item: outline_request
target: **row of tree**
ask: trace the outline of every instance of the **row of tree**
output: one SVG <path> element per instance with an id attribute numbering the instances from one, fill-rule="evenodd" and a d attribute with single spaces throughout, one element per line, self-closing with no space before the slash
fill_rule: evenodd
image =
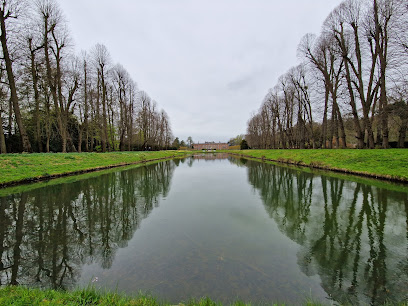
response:
<path id="1" fill-rule="evenodd" d="M 299 45 L 298 53 L 303 62 L 279 78 L 278 84 L 268 92 L 259 111 L 250 118 L 247 129 L 247 141 L 252 148 L 330 148 L 334 147 L 343 148 L 350 146 L 361 148 L 389 147 L 392 140 L 398 147 L 404 147 L 408 125 L 408 81 L 406 77 L 408 66 L 408 3 L 403 0 L 346 0 L 331 12 L 325 21 L 320 36 L 306 34 Z"/>
<path id="2" fill-rule="evenodd" d="M 177 149 L 184 148 L 193 149 L 194 147 L 194 142 L 191 136 L 189 136 L 186 141 L 182 140 L 180 142 L 180 140 L 177 136 L 174 140 L 172 144 L 172 149 Z"/>
<path id="3" fill-rule="evenodd" d="M 84 51 L 75 56 L 66 22 L 56 0 L 36 0 L 31 2 L 20 0 L 0 0 L 1 47 L 3 56 L 0 63 L 0 152 L 41 152 L 60 151 L 65 152 L 129 150 L 149 150 L 169 148 L 173 140 L 169 119 L 165 111 L 158 109 L 156 102 L 151 99 L 147 93 L 138 89 L 137 85 L 123 66 L 119 64 L 114 65 L 106 47 L 101 44 L 95 45 L 89 53 Z"/>

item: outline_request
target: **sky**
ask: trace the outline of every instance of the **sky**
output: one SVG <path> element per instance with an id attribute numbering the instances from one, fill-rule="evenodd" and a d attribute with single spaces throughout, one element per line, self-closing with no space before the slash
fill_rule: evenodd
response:
<path id="1" fill-rule="evenodd" d="M 280 75 L 301 61 L 297 56 L 297 47 L 302 37 L 308 33 L 320 34 L 323 22 L 330 13 L 342 0 L 136 0 L 57 0 L 67 20 L 77 54 L 82 50 L 89 50 L 99 42 L 107 47 L 114 62 L 122 64 L 137 83 L 140 90 L 146 91 L 169 115 L 174 136 L 185 141 L 189 135 L 196 142 L 212 141 L 225 142 L 237 135 L 246 133 L 247 122 L 251 115 L 258 110 L 269 88 L 275 86 Z"/>

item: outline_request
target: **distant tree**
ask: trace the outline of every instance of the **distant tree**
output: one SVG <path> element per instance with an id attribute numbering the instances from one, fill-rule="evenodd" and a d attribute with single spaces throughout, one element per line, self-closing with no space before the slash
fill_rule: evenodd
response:
<path id="1" fill-rule="evenodd" d="M 240 144 L 241 150 L 245 150 L 250 148 L 249 147 L 247 141 L 244 139 L 243 139 Z"/>
<path id="2" fill-rule="evenodd" d="M 241 134 L 235 137 L 230 139 L 228 142 L 229 145 L 232 146 L 240 145 L 242 141 L 245 137 L 245 135 Z"/>
<path id="3" fill-rule="evenodd" d="M 387 112 L 391 115 L 392 121 L 394 127 L 398 132 L 398 138 L 397 145 L 400 149 L 405 147 L 405 142 L 408 129 L 408 100 L 407 96 L 408 88 L 408 83 L 406 84 L 401 84 L 401 86 L 394 88 L 394 92 L 391 94 L 389 98 L 391 102 L 387 108 Z"/>
<path id="4" fill-rule="evenodd" d="M 180 147 L 180 142 L 178 137 L 176 137 L 173 142 L 172 145 L 173 149 L 179 149 Z"/>
<path id="5" fill-rule="evenodd" d="M 186 142 L 188 147 L 191 148 L 193 147 L 193 142 L 194 144 L 192 137 L 190 136 L 188 137 Z"/>
<path id="6" fill-rule="evenodd" d="M 187 146 L 185 142 L 184 141 L 183 139 L 180 144 L 180 147 L 186 147 Z"/>

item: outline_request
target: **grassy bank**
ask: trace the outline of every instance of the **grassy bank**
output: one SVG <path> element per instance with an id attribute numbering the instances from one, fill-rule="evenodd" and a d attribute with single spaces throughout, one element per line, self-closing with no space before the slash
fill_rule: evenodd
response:
<path id="1" fill-rule="evenodd" d="M 174 303 L 160 301 L 153 297 L 139 294 L 139 295 L 132 297 L 114 293 L 104 293 L 92 288 L 70 291 L 43 290 L 37 289 L 31 289 L 23 287 L 9 286 L 0 289 L 0 305 L 136 305 L 144 306 L 157 305 L 174 305 Z M 223 305 L 208 298 L 185 301 L 175 305 L 208 306 L 221 306 Z M 236 306 L 252 305 L 250 303 L 237 302 L 230 304 Z M 321 305 L 318 303 L 305 301 L 303 305 Z M 267 305 L 285 305 L 281 303 L 267 303 Z"/>
<path id="2" fill-rule="evenodd" d="M 143 163 L 154 160 L 158 160 L 180 156 L 184 156 L 185 152 L 173 151 L 159 151 L 155 152 L 122 152 L 100 153 L 64 153 L 30 154 L 8 154 L 0 155 L 0 186 L 6 186 L 15 184 L 65 176 L 69 174 L 79 174 L 97 170 L 132 164 Z"/>
<path id="3" fill-rule="evenodd" d="M 345 150 L 256 150 L 228 151 L 228 152 L 262 160 L 281 162 L 323 169 L 333 170 L 346 173 L 355 174 L 384 179 L 408 182 L 408 149 L 372 150 L 363 150 L 347 149 Z"/>
<path id="4" fill-rule="evenodd" d="M 21 287 L 7 287 L 0 289 L 0 305 L 144 305 L 171 305 L 162 302 L 158 302 L 155 298 L 141 295 L 133 297 L 128 297 L 114 293 L 102 293 L 92 289 L 87 289 L 72 291 L 41 290 L 37 289 L 32 289 Z M 214 304 L 204 304 L 205 300 L 203 300 L 191 305 L 216 305 Z"/>

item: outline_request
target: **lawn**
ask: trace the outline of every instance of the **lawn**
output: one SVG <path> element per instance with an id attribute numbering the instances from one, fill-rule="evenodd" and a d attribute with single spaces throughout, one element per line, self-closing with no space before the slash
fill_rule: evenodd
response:
<path id="1" fill-rule="evenodd" d="M 0 305 L 136 305 L 145 306 L 166 305 L 173 305 L 175 304 L 164 301 L 158 301 L 156 298 L 139 294 L 133 297 L 109 292 L 101 292 L 92 288 L 83 289 L 71 291 L 47 290 L 32 289 L 21 287 L 9 286 L 0 289 Z M 200 299 L 192 299 L 188 301 L 181 302 L 175 305 L 207 306 L 221 306 L 223 305 L 208 298 L 202 298 Z M 230 305 L 239 306 L 251 305 L 250 303 L 236 302 Z M 304 305 L 319 305 L 319 303 L 315 303 L 311 301 L 305 300 Z M 266 305 L 285 305 L 278 303 L 269 303 Z"/>
<path id="2" fill-rule="evenodd" d="M 351 173 L 387 179 L 390 179 L 408 182 L 408 149 L 370 150 L 364 150 L 348 149 L 340 150 L 335 149 L 331 150 L 255 150 L 231 151 L 231 153 L 240 154 L 249 157 L 260 159 L 289 163 L 318 168 L 335 170 L 347 173 Z"/>
<path id="3" fill-rule="evenodd" d="M 155 151 L 153 152 L 121 152 L 99 153 L 45 153 L 23 154 L 8 154 L 0 155 L 0 186 L 8 185 L 21 182 L 34 181 L 41 178 L 49 178 L 71 174 L 77 174 L 92 170 L 104 169 L 124 165 L 143 163 L 153 160 L 171 158 L 179 156 L 184 156 L 185 152 L 175 151 Z"/>

